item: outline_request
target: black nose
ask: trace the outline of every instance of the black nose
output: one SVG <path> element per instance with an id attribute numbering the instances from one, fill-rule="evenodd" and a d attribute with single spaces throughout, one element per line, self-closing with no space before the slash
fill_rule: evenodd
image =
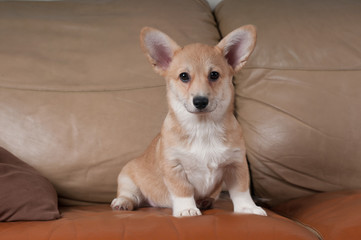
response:
<path id="1" fill-rule="evenodd" d="M 193 104 L 197 109 L 201 110 L 205 108 L 206 108 L 206 105 L 207 107 L 209 101 L 207 97 L 198 96 L 193 98 Z"/>

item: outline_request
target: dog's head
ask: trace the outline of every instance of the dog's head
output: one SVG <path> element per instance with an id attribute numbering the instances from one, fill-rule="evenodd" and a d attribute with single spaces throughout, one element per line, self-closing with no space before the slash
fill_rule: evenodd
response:
<path id="1" fill-rule="evenodd" d="M 168 36 L 159 30 L 147 27 L 143 28 L 141 32 L 141 45 L 143 50 L 156 71 L 166 79 L 167 83 L 169 104 L 172 109 L 177 112 L 184 112 L 203 115 L 209 113 L 222 115 L 227 111 L 232 111 L 233 107 L 233 98 L 234 92 L 232 82 L 233 75 L 243 67 L 254 48 L 256 39 L 256 32 L 252 24 L 238 28 L 230 33 L 215 46 L 210 46 L 202 44 L 191 44 L 182 48 Z"/>

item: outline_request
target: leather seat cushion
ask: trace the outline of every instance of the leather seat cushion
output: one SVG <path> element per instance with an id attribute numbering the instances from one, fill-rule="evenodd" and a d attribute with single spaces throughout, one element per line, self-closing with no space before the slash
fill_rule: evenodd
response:
<path id="1" fill-rule="evenodd" d="M 149 208 L 142 208 L 132 212 L 128 211 L 121 212 L 117 211 L 112 211 L 108 205 L 65 207 L 61 208 L 62 218 L 55 221 L 41 222 L 20 222 L 14 227 L 10 225 L 0 225 L 0 231 L 5 240 L 8 236 L 14 239 L 25 239 L 28 235 L 38 240 L 55 239 L 59 240 L 64 239 L 76 239 L 80 240 L 93 239 L 105 239 L 109 240 L 122 239 L 165 239 L 169 240 L 178 239 L 197 239 L 202 240 L 231 239 L 252 239 L 287 240 L 291 239 L 296 240 L 317 240 L 317 237 L 312 232 L 288 219 L 269 211 L 268 210 L 269 217 L 253 215 L 236 215 L 232 213 L 232 203 L 227 199 L 222 199 L 216 204 L 214 209 L 203 212 L 204 216 L 185 218 L 179 218 L 171 217 L 171 209 Z"/>
<path id="2" fill-rule="evenodd" d="M 343 239 L 357 239 L 361 234 L 361 215 L 359 214 L 361 210 L 361 190 L 345 190 L 343 191 L 317 194 L 310 196 L 289 201 L 273 208 L 273 210 L 288 218 L 296 221 L 305 226 L 307 226 L 317 232 L 321 238 L 320 239 L 334 240 Z"/>

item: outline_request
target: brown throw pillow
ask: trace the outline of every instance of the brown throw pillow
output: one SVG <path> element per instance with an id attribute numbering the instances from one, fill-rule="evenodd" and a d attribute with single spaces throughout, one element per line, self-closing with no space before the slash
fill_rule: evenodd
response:
<path id="1" fill-rule="evenodd" d="M 19 159 L 4 149 L 0 147 L 0 221 L 42 220 L 49 220 L 56 219 L 60 217 L 57 200 L 57 194 L 54 188 L 49 181 L 38 173 L 35 169 Z"/>

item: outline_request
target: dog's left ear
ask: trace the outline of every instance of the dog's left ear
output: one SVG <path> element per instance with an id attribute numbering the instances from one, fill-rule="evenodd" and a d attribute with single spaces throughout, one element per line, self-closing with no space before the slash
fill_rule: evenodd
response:
<path id="1" fill-rule="evenodd" d="M 245 25 L 235 30 L 230 33 L 220 41 L 217 45 L 222 51 L 230 66 L 231 65 L 235 72 L 239 71 L 245 64 L 248 58 L 253 51 L 256 41 L 256 28 L 252 25 Z"/>
<path id="2" fill-rule="evenodd" d="M 144 27 L 141 31 L 140 38 L 142 48 L 156 72 L 162 75 L 164 75 L 170 64 L 173 58 L 174 54 L 176 50 L 180 49 L 176 42 L 174 41 L 168 36 L 164 33 L 156 29 L 148 27 Z"/>

